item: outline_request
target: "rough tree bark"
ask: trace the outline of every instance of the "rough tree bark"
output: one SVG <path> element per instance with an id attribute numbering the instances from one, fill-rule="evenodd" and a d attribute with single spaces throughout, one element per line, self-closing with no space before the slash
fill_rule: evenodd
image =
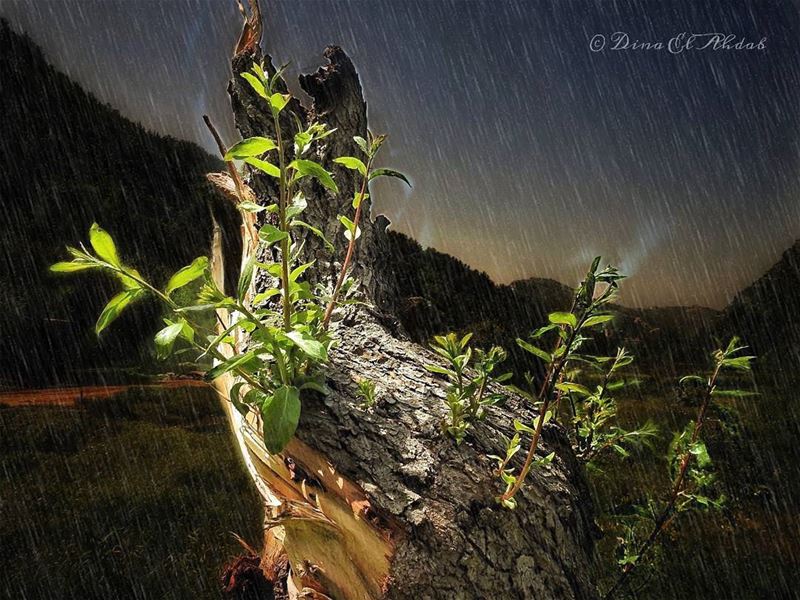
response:
<path id="1" fill-rule="evenodd" d="M 595 597 L 588 573 L 592 552 L 591 504 L 566 438 L 557 427 L 547 427 L 541 453 L 557 452 L 551 467 L 531 475 L 514 512 L 500 508 L 494 500 L 500 490 L 488 455 L 503 453 L 501 434 L 512 436 L 512 415 L 533 415 L 513 396 L 504 409 L 495 409 L 472 430 L 461 447 L 440 433 L 445 381 L 425 370 L 423 364 L 438 361 L 433 353 L 405 339 L 392 313 L 397 295 L 382 275 L 396 267 L 393 257 L 383 252 L 387 220 L 379 218 L 362 223 L 355 271 L 365 297 L 375 307 L 348 309 L 332 327 L 338 341 L 327 372 L 332 395 L 304 397 L 299 433 L 281 456 L 269 455 L 260 440 L 258 416 L 243 418 L 228 406 L 228 412 L 242 455 L 267 505 L 264 563 L 269 573 L 282 556 L 289 559 L 289 595 L 338 599 L 395 598 L 513 598 L 562 599 Z M 352 136 L 366 136 L 367 116 L 358 75 L 347 55 L 336 46 L 324 50 L 328 63 L 313 74 L 300 76 L 300 85 L 313 101 L 307 109 L 295 101 L 291 108 L 305 120 L 315 118 L 337 129 L 315 158 L 328 167 L 335 156 L 359 154 Z M 237 128 L 243 137 L 275 134 L 267 107 L 239 75 L 262 57 L 272 73 L 271 57 L 261 55 L 257 17 L 249 21 L 232 62 L 234 76 L 229 87 Z M 336 215 L 349 214 L 355 184 L 350 171 L 333 169 L 341 192 L 335 198 L 313 181 L 304 184 L 309 206 L 304 218 L 322 228 L 329 240 L 337 240 L 336 257 L 342 258 L 344 241 Z M 329 284 L 339 266 L 313 237 L 307 239 L 306 251 L 317 259 L 316 279 Z M 251 172 L 247 182 L 263 204 L 277 193 L 273 181 Z M 362 377 L 377 382 L 377 406 L 362 410 L 356 384 Z M 267 283 L 258 279 L 253 283 L 256 291 Z M 231 382 L 221 381 L 223 395 Z M 245 241 L 245 254 L 254 247 Z"/>

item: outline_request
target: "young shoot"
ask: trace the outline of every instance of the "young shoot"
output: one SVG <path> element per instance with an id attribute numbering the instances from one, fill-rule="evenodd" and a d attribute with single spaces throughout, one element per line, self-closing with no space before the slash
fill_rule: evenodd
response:
<path id="1" fill-rule="evenodd" d="M 241 75 L 265 102 L 274 122 L 275 139 L 258 135 L 240 141 L 223 154 L 232 172 L 241 211 L 248 213 L 265 211 L 271 216 L 258 232 L 258 242 L 262 248 L 274 246 L 279 250 L 277 262 L 261 263 L 255 258 L 265 253 L 256 251 L 242 269 L 235 296 L 227 296 L 214 282 L 207 258 L 201 257 L 174 274 L 162 288 L 145 280 L 137 270 L 122 263 L 111 235 L 95 224 L 89 233 L 90 248 L 67 248 L 73 260 L 55 264 L 51 270 L 62 273 L 92 270 L 107 272 L 119 280 L 121 291 L 108 302 L 95 327 L 98 335 L 129 306 L 143 297 L 152 296 L 164 304 L 170 315 L 154 338 L 159 356 L 168 356 L 179 343 L 195 351 L 199 360 L 208 356 L 216 363 L 204 373 L 209 382 L 229 373 L 236 377 L 229 391 L 230 400 L 244 415 L 254 413 L 260 417 L 265 446 L 272 454 L 282 451 L 297 429 L 303 395 L 313 392 L 326 393 L 323 370 L 333 341 L 327 331 L 328 320 L 353 255 L 352 244 L 357 237 L 357 227 L 350 232 L 351 244 L 338 287 L 326 312 L 327 297 L 313 290 L 303 276 L 314 262 L 301 263 L 297 231 L 303 229 L 324 239 L 320 229 L 300 219 L 308 204 L 298 186 L 304 178 L 314 178 L 333 195 L 339 191 L 331 173 L 310 158 L 313 149 L 333 132 L 324 125 L 312 122 L 305 128 L 298 117 L 282 120 L 283 111 L 291 110 L 291 95 L 278 91 L 281 69 L 269 77 L 262 66 L 254 63 L 252 70 Z M 237 159 L 278 182 L 277 201 L 264 207 L 255 203 L 252 194 L 245 196 L 241 182 L 231 163 Z M 369 143 L 357 137 L 355 142 L 367 154 L 367 165 L 350 156 L 337 161 L 362 173 L 361 191 L 354 200 L 357 226 L 360 204 L 366 197 L 367 181 L 380 176 L 405 177 L 388 169 L 372 169 L 372 160 L 385 137 L 372 138 Z M 220 309 L 233 313 L 229 326 L 211 332 L 195 316 Z M 262 291 L 251 300 L 248 295 L 256 269 L 265 270 L 277 286 Z M 172 292 L 200 279 L 203 284 L 196 298 L 179 305 Z M 290 148 L 283 122 L 296 123 Z M 235 343 L 245 335 L 248 340 L 246 351 Z M 212 127 L 220 149 L 225 147 Z M 369 395 L 374 401 L 374 388 Z"/>
<path id="2" fill-rule="evenodd" d="M 552 462 L 553 454 L 537 459 L 536 455 L 543 427 L 556 415 L 564 391 L 584 389 L 565 379 L 568 366 L 575 362 L 589 360 L 578 352 L 588 339 L 586 332 L 612 320 L 614 316 L 604 311 L 614 298 L 618 288 L 618 282 L 624 277 L 612 266 L 599 270 L 600 257 L 596 257 L 576 292 L 571 309 L 567 312 L 554 312 L 549 315 L 549 323 L 532 333 L 530 341 L 517 338 L 518 346 L 546 364 L 545 377 L 537 394 L 531 377 L 527 376 L 528 390 L 516 389 L 538 409 L 538 415 L 530 425 L 515 419 L 516 435 L 508 442 L 505 457 L 498 459 L 498 473 L 506 488 L 498 499 L 505 507 L 512 508 L 516 506 L 515 496 L 532 468 L 540 468 Z M 530 435 L 530 440 L 523 466 L 518 471 L 508 466 L 520 449 L 522 435 Z M 547 337 L 554 337 L 553 350 L 548 352 L 536 344 Z"/>
<path id="3" fill-rule="evenodd" d="M 386 139 L 385 135 L 374 136 L 371 131 L 367 131 L 367 140 L 359 136 L 354 137 L 355 143 L 363 153 L 365 161 L 357 157 L 350 156 L 335 158 L 334 162 L 345 168 L 355 171 L 360 175 L 361 179 L 360 187 L 354 196 L 352 204 L 354 211 L 352 220 L 346 216 L 339 214 L 338 219 L 344 229 L 344 234 L 348 242 L 346 254 L 323 318 L 323 328 L 328 328 L 334 310 L 338 302 L 353 259 L 356 243 L 361 234 L 360 226 L 363 202 L 369 198 L 368 185 L 370 181 L 379 177 L 391 177 L 400 179 L 410 187 L 410 183 L 403 173 L 387 168 L 374 168 L 375 157 Z"/>
<path id="4" fill-rule="evenodd" d="M 713 352 L 713 371 L 706 377 L 690 375 L 680 379 L 680 385 L 699 384 L 702 388 L 702 396 L 696 418 L 688 423 L 682 431 L 675 433 L 668 452 L 668 461 L 671 485 L 669 495 L 660 503 L 653 503 L 645 509 L 640 509 L 631 523 L 626 524 L 619 561 L 621 572 L 617 580 L 604 596 L 604 600 L 609 600 L 615 597 L 629 584 L 631 576 L 637 568 L 649 559 L 663 532 L 673 523 L 679 515 L 694 510 L 717 510 L 722 508 L 725 499 L 722 495 L 715 498 L 709 495 L 716 478 L 709 453 L 701 434 L 711 412 L 718 408 L 721 400 L 727 397 L 743 397 L 753 393 L 737 389 L 721 389 L 720 376 L 726 371 L 745 372 L 750 370 L 752 360 L 756 357 L 741 354 L 747 347 L 739 345 L 739 339 L 734 337 L 724 349 L 719 349 Z M 645 531 L 646 537 L 640 537 L 640 531 Z"/>
<path id="5" fill-rule="evenodd" d="M 358 389 L 357 393 L 361 400 L 360 407 L 366 410 L 374 406 L 376 402 L 376 386 L 374 381 L 366 379 L 363 379 L 358 382 Z"/>
<path id="6" fill-rule="evenodd" d="M 431 346 L 434 351 L 445 359 L 447 367 L 430 364 L 424 366 L 431 372 L 444 375 L 450 383 L 446 391 L 446 401 L 448 409 L 448 416 L 442 423 L 442 430 L 452 436 L 459 445 L 474 422 L 483 418 L 488 407 L 495 405 L 506 398 L 502 394 L 490 392 L 487 388 L 491 382 L 502 383 L 511 378 L 511 373 L 494 376 L 495 368 L 506 359 L 506 352 L 500 347 L 493 347 L 487 353 L 477 348 L 474 352 L 468 344 L 473 334 L 468 334 L 460 338 L 454 332 L 444 336 L 436 336 Z"/>
<path id="7" fill-rule="evenodd" d="M 566 404 L 571 426 L 567 431 L 575 453 L 579 460 L 584 463 L 591 463 L 599 456 L 608 451 L 613 451 L 622 458 L 628 458 L 630 449 L 649 445 L 659 433 L 657 427 L 650 420 L 637 429 L 627 430 L 617 424 L 617 405 L 612 393 L 622 389 L 628 385 L 636 385 L 638 380 L 630 380 L 623 376 L 624 368 L 633 362 L 634 357 L 623 348 L 618 348 L 615 356 L 605 357 L 583 356 L 582 364 L 587 366 L 595 372 L 602 373 L 600 382 L 593 388 L 576 382 L 583 372 L 579 369 L 565 373 L 565 378 L 569 380 L 556 383 L 556 390 L 562 394 L 562 403 Z"/>

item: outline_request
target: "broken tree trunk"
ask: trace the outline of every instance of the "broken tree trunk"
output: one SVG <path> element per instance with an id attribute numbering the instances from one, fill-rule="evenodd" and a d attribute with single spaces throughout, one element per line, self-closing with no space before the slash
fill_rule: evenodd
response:
<path id="1" fill-rule="evenodd" d="M 337 342 L 327 373 L 331 395 L 304 397 L 299 432 L 281 455 L 269 455 L 261 441 L 259 416 L 243 417 L 227 403 L 229 417 L 243 457 L 267 505 L 264 565 L 289 558 L 289 596 L 343 599 L 402 598 L 532 598 L 545 599 L 594 598 L 588 572 L 592 553 L 591 505 L 565 435 L 556 427 L 548 426 L 540 453 L 557 452 L 551 467 L 530 474 L 515 511 L 503 509 L 494 501 L 500 490 L 489 455 L 504 453 L 501 435 L 513 435 L 512 415 L 534 416 L 516 397 L 474 427 L 460 447 L 440 432 L 446 383 L 423 366 L 438 360 L 432 352 L 405 339 L 390 314 L 396 294 L 382 274 L 398 266 L 384 252 L 386 219 L 363 221 L 354 270 L 364 296 L 374 308 L 348 308 L 331 326 Z M 294 100 L 292 108 L 304 120 L 316 119 L 336 129 L 315 158 L 330 169 L 332 157 L 359 154 L 352 136 L 366 136 L 366 108 L 356 70 L 341 48 L 331 47 L 324 52 L 329 63 L 299 82 L 314 103 L 307 110 Z M 304 251 L 318 260 L 312 278 L 329 285 L 334 278 L 345 242 L 336 215 L 349 214 L 355 183 L 350 171 L 337 167 L 333 170 L 341 192 L 335 198 L 308 177 L 304 190 L 309 206 L 304 217 L 337 243 L 333 259 L 315 237 L 308 237 Z M 253 22 L 249 22 L 233 60 L 234 76 L 229 87 L 236 124 L 242 136 L 275 135 L 268 107 L 239 75 L 261 59 L 273 74 L 270 56 L 262 56 Z M 247 183 L 262 204 L 274 202 L 276 187 L 270 179 L 252 172 Z M 361 378 L 377 383 L 377 404 L 364 410 L 356 391 Z M 223 396 L 232 381 L 220 381 Z M 256 278 L 255 292 L 268 283 Z M 245 253 L 255 251 L 245 236 Z"/>

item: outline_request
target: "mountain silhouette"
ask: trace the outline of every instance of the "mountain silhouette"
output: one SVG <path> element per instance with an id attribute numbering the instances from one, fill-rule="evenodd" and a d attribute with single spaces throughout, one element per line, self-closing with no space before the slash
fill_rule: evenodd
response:
<path id="1" fill-rule="evenodd" d="M 6 312 L 0 328 L 6 351 L 0 355 L 0 385 L 32 385 L 62 382 L 83 383 L 89 378 L 152 360 L 152 336 L 161 321 L 159 307 L 148 303 L 127 312 L 98 341 L 93 324 L 116 284 L 94 275 L 62 278 L 49 274 L 47 266 L 65 257 L 63 246 L 85 240 L 90 226 L 95 220 L 114 235 L 124 259 L 157 283 L 165 281 L 170 273 L 209 251 L 213 215 L 223 226 L 225 253 L 232 264 L 240 254 L 238 215 L 207 186 L 205 173 L 223 169 L 222 162 L 192 143 L 158 135 L 129 120 L 51 66 L 35 43 L 0 19 L 0 128 L 0 159 L 5 168 L 0 180 L 0 202 L 5 222 L 0 235 L 0 300 Z M 403 331 L 419 343 L 446 331 L 473 332 L 477 346 L 501 345 L 510 352 L 509 367 L 522 372 L 535 366 L 514 341 L 545 323 L 549 312 L 570 308 L 572 289 L 551 279 L 533 278 L 502 285 L 451 256 L 422 246 L 404 234 L 389 231 L 384 268 L 394 294 L 377 300 L 385 311 L 396 316 Z M 800 246 L 799 241 L 761 278 L 740 293 L 723 312 L 702 307 L 616 308 L 616 320 L 594 341 L 594 350 L 608 352 L 624 344 L 647 369 L 675 373 L 689 365 L 707 364 L 708 352 L 727 336 L 737 332 L 762 359 L 797 366 L 800 349 Z"/>
<path id="2" fill-rule="evenodd" d="M 516 346 L 516 338 L 525 336 L 546 323 L 548 312 L 570 309 L 574 292 L 572 288 L 551 279 L 531 278 L 504 285 L 495 283 L 484 273 L 474 270 L 457 259 L 432 249 L 424 249 L 415 241 L 402 234 L 389 231 L 391 253 L 386 262 L 386 271 L 393 280 L 394 297 L 383 302 L 388 313 L 396 315 L 405 330 L 415 341 L 424 342 L 433 335 L 448 331 L 472 332 L 477 346 L 501 345 L 509 352 L 509 366 L 519 373 L 535 369 L 537 362 Z M 669 374 L 677 372 L 689 365 L 704 364 L 722 329 L 722 312 L 704 307 L 677 307 L 631 308 L 617 305 L 613 309 L 616 315 L 612 324 L 595 336 L 592 348 L 598 352 L 611 353 L 619 346 L 625 346 L 637 356 L 637 362 L 651 372 L 657 370 Z"/>
<path id="3" fill-rule="evenodd" d="M 0 385 L 27 385 L 79 380 L 88 376 L 78 371 L 138 364 L 150 356 L 150 339 L 159 322 L 159 307 L 146 302 L 129 312 L 97 340 L 92 326 L 107 299 L 114 293 L 115 283 L 93 274 L 63 278 L 48 273 L 48 265 L 65 258 L 64 246 L 86 241 L 89 228 L 95 221 L 113 234 L 124 260 L 159 284 L 173 271 L 209 251 L 212 209 L 221 220 L 232 223 L 236 211 L 225 207 L 206 183 L 205 173 L 221 169 L 222 163 L 193 144 L 151 133 L 88 93 L 49 64 L 38 47 L 28 36 L 16 33 L 5 20 L 0 20 L 0 125 L 0 162 L 3 166 L 0 193 L 4 221 L 0 238 L 0 299 L 5 314 L 0 325 L 5 350 L 0 357 Z M 235 246 L 239 241 L 230 235 L 226 244 Z"/>
<path id="4" fill-rule="evenodd" d="M 740 335 L 762 362 L 770 363 L 795 373 L 800 365 L 800 239 L 785 251 L 778 262 L 756 281 L 737 294 L 723 314 L 726 331 Z"/>

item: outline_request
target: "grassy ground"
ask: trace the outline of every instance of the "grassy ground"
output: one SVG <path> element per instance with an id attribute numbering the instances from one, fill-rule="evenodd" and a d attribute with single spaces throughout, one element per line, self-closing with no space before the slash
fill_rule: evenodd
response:
<path id="1" fill-rule="evenodd" d="M 221 409 L 211 391 L 202 389 L 152 390 L 132 389 L 113 398 L 83 403 L 79 408 L 37 407 L 0 408 L 0 597 L 33 599 L 68 598 L 219 598 L 219 570 L 229 558 L 241 552 L 230 531 L 259 546 L 261 513 L 257 495 L 236 455 Z"/>
<path id="2" fill-rule="evenodd" d="M 234 452 L 221 409 L 212 392 L 200 388 L 161 390 L 135 388 L 112 398 L 85 401 L 76 408 L 42 407 L 0 408 L 0 597 L 32 599 L 71 598 L 219 598 L 219 568 L 241 550 L 230 531 L 259 546 L 261 515 L 258 498 Z M 795 598 L 795 578 L 800 569 L 800 519 L 795 508 L 800 504 L 800 399 L 792 387 L 781 383 L 759 388 L 760 396 L 737 400 L 742 429 L 737 437 L 722 436 L 712 425 L 708 432 L 709 450 L 721 473 L 720 490 L 731 498 L 727 514 L 689 515 L 670 531 L 654 583 L 637 596 L 642 599 Z M 677 400 L 671 385 L 647 381 L 639 390 L 620 400 L 621 420 L 630 424 L 653 418 L 663 430 L 655 452 L 633 456 L 619 469 L 619 463 L 600 464 L 604 471 L 592 476 L 600 513 L 641 497 L 641 489 L 664 493 L 668 482 L 663 455 L 672 429 L 680 429 L 694 411 Z M 602 541 L 598 551 L 608 553 L 612 539 Z"/>
<path id="3" fill-rule="evenodd" d="M 651 582 L 637 597 L 645 599 L 689 599 L 702 598 L 781 599 L 798 598 L 796 577 L 800 570 L 800 518 L 796 512 L 800 501 L 800 446 L 797 442 L 800 431 L 800 394 L 791 386 L 782 382 L 757 387 L 758 396 L 736 400 L 734 407 L 739 415 L 739 434 L 731 437 L 711 422 L 705 437 L 720 477 L 718 490 L 729 498 L 725 513 L 697 513 L 684 516 L 667 534 L 657 571 L 651 574 Z M 643 489 L 666 496 L 668 483 L 667 464 L 663 458 L 673 430 L 679 430 L 697 411 L 680 401 L 670 384 L 660 384 L 650 381 L 639 392 L 621 400 L 620 413 L 623 423 L 632 424 L 651 418 L 659 424 L 662 434 L 654 453 L 644 452 L 628 459 L 621 469 L 618 462 L 603 464 L 603 473 L 592 477 L 600 511 L 607 511 L 618 505 L 641 500 Z M 607 554 L 614 541 L 607 538 L 600 545 L 600 551 Z"/>

